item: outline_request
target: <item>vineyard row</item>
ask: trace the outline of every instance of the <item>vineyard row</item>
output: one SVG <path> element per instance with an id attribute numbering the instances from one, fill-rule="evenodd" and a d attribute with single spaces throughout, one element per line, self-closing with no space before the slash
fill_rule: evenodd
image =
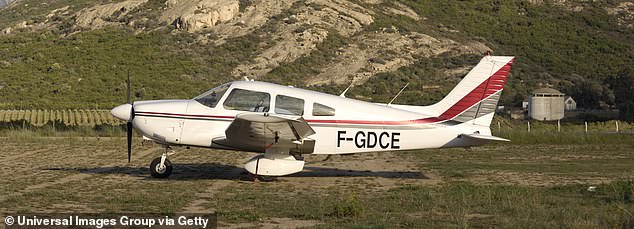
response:
<path id="1" fill-rule="evenodd" d="M 0 110 L 0 121 L 7 122 L 23 122 L 26 124 L 30 124 L 34 126 L 42 126 L 48 123 L 62 123 L 68 126 L 92 126 L 104 124 L 117 125 L 124 123 L 124 122 L 112 116 L 109 110 Z"/>

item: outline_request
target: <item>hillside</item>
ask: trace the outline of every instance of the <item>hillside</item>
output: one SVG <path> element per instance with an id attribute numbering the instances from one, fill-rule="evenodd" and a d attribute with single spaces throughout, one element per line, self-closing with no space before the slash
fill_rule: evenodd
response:
<path id="1" fill-rule="evenodd" d="M 386 103 L 407 81 L 411 84 L 396 103 L 428 104 L 443 97 L 479 59 L 484 52 L 491 50 L 497 55 L 515 55 L 517 59 L 507 88 L 502 97 L 503 105 L 518 105 L 530 91 L 538 87 L 551 86 L 575 97 L 581 107 L 596 108 L 603 104 L 611 105 L 623 101 L 620 91 L 634 91 L 615 78 L 634 78 L 627 69 L 634 65 L 634 4 L 627 1 L 461 1 L 408 1 L 358 0 L 342 1 L 318 0 L 303 1 L 289 0 L 264 1 L 260 0 L 162 0 L 158 1 L 138 0 L 112 1 L 94 0 L 50 1 L 20 0 L 19 4 L 13 4 L 0 10 L 0 108 L 108 108 L 125 101 L 125 78 L 128 70 L 133 78 L 134 96 L 139 99 L 189 98 L 220 83 L 245 77 L 308 88 L 338 94 L 351 83 L 355 85 L 347 94 L 352 97 Z"/>

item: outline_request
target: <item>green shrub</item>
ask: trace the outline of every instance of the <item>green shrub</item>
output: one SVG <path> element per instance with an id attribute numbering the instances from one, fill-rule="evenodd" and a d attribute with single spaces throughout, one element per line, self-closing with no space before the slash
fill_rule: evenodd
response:
<path id="1" fill-rule="evenodd" d="M 350 217 L 356 217 L 360 216 L 363 212 L 363 208 L 355 192 L 349 194 L 346 198 L 341 198 L 337 202 L 333 204 L 332 209 L 330 216 L 341 218 Z"/>

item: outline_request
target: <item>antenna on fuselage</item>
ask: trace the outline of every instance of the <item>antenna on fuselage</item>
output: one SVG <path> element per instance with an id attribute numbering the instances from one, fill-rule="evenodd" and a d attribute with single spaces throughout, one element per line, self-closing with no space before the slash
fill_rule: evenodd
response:
<path id="1" fill-rule="evenodd" d="M 354 76 L 351 80 L 351 84 L 338 96 L 345 98 L 345 95 L 350 88 L 354 86 L 355 79 Z"/>
<path id="2" fill-rule="evenodd" d="M 338 96 L 346 98 L 345 97 L 345 95 L 349 89 L 353 86 L 353 83 L 352 83 Z"/>
<path id="3" fill-rule="evenodd" d="M 391 101 L 387 104 L 385 105 L 387 106 L 391 105 L 392 102 L 404 91 L 409 84 L 408 82 L 392 99 L 393 100 L 389 100 Z"/>

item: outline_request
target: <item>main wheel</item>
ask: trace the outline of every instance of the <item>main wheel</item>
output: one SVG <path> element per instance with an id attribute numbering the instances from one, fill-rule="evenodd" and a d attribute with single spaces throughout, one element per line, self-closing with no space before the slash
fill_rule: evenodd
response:
<path id="1" fill-rule="evenodd" d="M 157 178 L 166 178 L 170 176 L 172 172 L 173 167 L 170 161 L 166 158 L 164 164 L 164 168 L 160 168 L 161 157 L 157 157 L 152 161 L 150 165 L 150 169 L 152 177 Z"/>
<path id="2" fill-rule="evenodd" d="M 277 177 L 275 176 L 267 176 L 259 175 L 258 174 L 257 179 L 263 182 L 272 182 L 277 181 Z"/>

